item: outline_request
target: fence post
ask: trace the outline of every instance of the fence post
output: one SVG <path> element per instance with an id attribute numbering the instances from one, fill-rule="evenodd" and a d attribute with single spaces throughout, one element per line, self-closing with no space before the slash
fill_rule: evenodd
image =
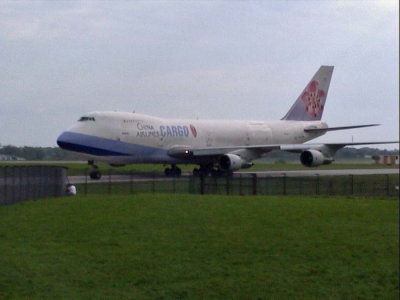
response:
<path id="1" fill-rule="evenodd" d="M 87 180 L 88 181 L 87 177 L 88 175 L 88 169 L 86 169 L 85 174 L 85 178 L 84 189 L 84 193 L 85 197 L 87 194 L 87 190 L 88 184 Z"/>
<path id="2" fill-rule="evenodd" d="M 173 179 L 173 194 L 177 193 L 176 192 L 176 176 L 174 176 Z"/>
<path id="3" fill-rule="evenodd" d="M 334 185 L 332 181 L 333 180 L 329 180 L 329 187 L 328 185 L 329 189 L 328 193 L 329 195 L 333 195 L 335 194 L 334 191 Z"/>
<path id="4" fill-rule="evenodd" d="M 30 175 L 31 171 L 30 173 L 30 168 L 28 167 L 26 167 L 26 176 L 25 174 L 26 178 L 26 199 L 30 199 L 31 191 L 31 186 L 30 184 L 31 180 Z"/>
<path id="5" fill-rule="evenodd" d="M 283 184 L 283 195 L 286 195 L 287 193 L 287 188 L 286 184 L 287 186 L 287 182 L 286 178 L 287 180 L 286 176 L 287 177 L 285 173 L 284 173 L 282 178 Z"/>
<path id="6" fill-rule="evenodd" d="M 134 193 L 133 192 L 133 172 L 134 171 L 130 170 L 130 184 L 129 188 L 130 190 L 130 194 Z"/>
<path id="7" fill-rule="evenodd" d="M 204 195 L 205 191 L 205 179 L 203 174 L 201 174 L 200 177 L 200 194 L 203 195 Z"/>
<path id="8" fill-rule="evenodd" d="M 390 194 L 390 185 L 389 178 L 389 174 L 386 174 L 386 195 L 389 196 Z"/>
<path id="9" fill-rule="evenodd" d="M 59 171 L 56 167 L 52 167 L 51 169 L 53 172 L 53 179 L 52 177 L 53 185 L 53 197 L 54 197 L 58 196 L 59 192 L 58 191 L 58 179 L 62 176 L 59 176 Z"/>
<path id="10" fill-rule="evenodd" d="M 302 177 L 298 177 L 299 183 L 299 194 L 302 195 L 303 193 L 303 187 L 302 189 L 303 186 Z"/>
<path id="11" fill-rule="evenodd" d="M 155 174 L 153 171 L 152 176 L 152 192 L 154 195 L 155 191 Z"/>
<path id="12" fill-rule="evenodd" d="M 50 189 L 45 185 L 48 184 L 50 182 L 49 173 L 49 167 L 45 166 L 47 167 L 43 167 L 44 172 L 43 177 L 44 181 L 43 186 L 44 187 L 43 189 L 45 197 L 51 197 L 50 193 Z"/>
<path id="13" fill-rule="evenodd" d="M 39 170 L 37 166 L 33 166 L 32 168 L 33 178 L 33 183 L 32 195 L 32 199 L 37 198 L 37 197 L 39 190 L 39 174 L 38 170 Z"/>
<path id="14" fill-rule="evenodd" d="M 11 188 L 12 192 L 12 203 L 13 203 L 17 202 L 15 200 L 16 194 L 15 196 L 16 192 L 15 179 L 15 173 L 16 167 L 12 167 L 12 190 Z"/>
<path id="15" fill-rule="evenodd" d="M 217 194 L 219 190 L 219 180 L 217 179 L 220 179 L 216 176 L 213 176 L 211 177 L 213 182 L 210 186 L 212 186 L 212 193 Z"/>
<path id="16" fill-rule="evenodd" d="M 351 182 L 350 180 L 351 186 L 351 195 L 354 195 L 354 175 L 350 175 Z"/>
<path id="17" fill-rule="evenodd" d="M 7 171 L 8 167 L 6 167 L 8 166 L 4 167 L 4 203 L 7 203 L 7 173 L 8 173 Z"/>
<path id="18" fill-rule="evenodd" d="M 318 174 L 316 174 L 316 195 L 319 195 L 320 185 L 320 178 Z"/>
<path id="19" fill-rule="evenodd" d="M 195 192 L 195 177 L 192 173 L 190 176 L 189 174 L 188 189 L 188 193 L 190 194 L 194 194 Z"/>
<path id="20" fill-rule="evenodd" d="M 112 170 L 110 168 L 108 171 L 108 180 L 109 178 L 108 183 L 108 194 L 111 194 L 111 186 L 112 182 L 111 177 Z"/>
<path id="21" fill-rule="evenodd" d="M 230 177 L 229 172 L 226 176 L 226 194 L 229 195 L 230 193 Z"/>
<path id="22" fill-rule="evenodd" d="M 23 195 L 23 191 L 22 176 L 22 172 L 24 169 L 24 167 L 20 167 L 19 169 L 18 184 L 19 188 L 18 186 L 19 192 L 19 201 L 23 201 L 24 200 Z"/>
<path id="23" fill-rule="evenodd" d="M 242 174 L 239 174 L 239 195 L 243 195 L 242 186 Z"/>
<path id="24" fill-rule="evenodd" d="M 253 195 L 257 195 L 257 174 L 252 174 L 252 183 Z"/>
<path id="25" fill-rule="evenodd" d="M 45 184 L 47 177 L 46 179 L 45 172 L 45 168 L 46 167 L 42 166 L 40 168 L 40 193 L 38 198 L 45 198 L 47 197 L 46 193 L 46 189 Z"/>

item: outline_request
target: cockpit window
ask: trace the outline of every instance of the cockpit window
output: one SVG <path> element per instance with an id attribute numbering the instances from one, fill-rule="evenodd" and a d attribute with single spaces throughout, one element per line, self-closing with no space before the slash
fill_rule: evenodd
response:
<path id="1" fill-rule="evenodd" d="M 90 121 L 95 121 L 95 118 L 93 117 L 84 116 L 82 117 L 78 120 L 79 122 Z"/>

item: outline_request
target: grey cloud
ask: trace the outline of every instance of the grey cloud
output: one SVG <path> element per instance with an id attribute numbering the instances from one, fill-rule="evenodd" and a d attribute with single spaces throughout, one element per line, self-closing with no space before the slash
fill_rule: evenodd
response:
<path id="1" fill-rule="evenodd" d="M 346 133 L 333 133 L 322 138 L 330 141 L 346 139 L 353 133 L 359 140 L 382 139 L 396 139 L 398 135 L 398 61 L 398 5 L 369 1 L 362 5 L 357 1 L 215 2 L 124 2 L 36 1 L 32 2 L 1 2 L 0 7 L 0 102 L 5 109 L 0 110 L 0 126 L 8 128 L 0 137 L 1 144 L 54 145 L 56 136 L 86 111 L 106 109 L 131 110 L 166 117 L 184 118 L 189 117 L 236 119 L 278 119 L 284 115 L 310 78 L 321 64 L 333 64 L 335 68 L 324 117 L 332 125 L 381 122 L 385 126 Z M 21 126 L 21 118 L 31 125 Z"/>

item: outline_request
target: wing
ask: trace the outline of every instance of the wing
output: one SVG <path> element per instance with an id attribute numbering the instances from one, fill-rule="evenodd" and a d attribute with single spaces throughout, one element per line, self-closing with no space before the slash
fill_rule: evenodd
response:
<path id="1" fill-rule="evenodd" d="M 368 145 L 377 144 L 388 144 L 399 143 L 399 141 L 383 141 L 381 142 L 368 142 L 346 143 L 337 143 L 313 144 L 309 143 L 301 144 L 275 144 L 265 145 L 243 146 L 215 147 L 195 149 L 188 146 L 177 146 L 172 148 L 168 151 L 168 155 L 175 157 L 189 157 L 219 156 L 240 150 L 250 150 L 260 154 L 261 155 L 269 152 L 273 150 L 278 150 L 297 153 L 300 153 L 306 150 L 314 149 L 330 155 L 333 155 L 340 149 L 347 146 Z"/>
<path id="2" fill-rule="evenodd" d="M 380 142 L 368 142 L 346 143 L 337 143 L 315 144 L 311 144 L 305 143 L 307 144 L 289 145 L 282 145 L 281 149 L 279 150 L 296 153 L 300 153 L 306 150 L 317 150 L 327 155 L 334 156 L 337 151 L 347 146 L 369 145 L 378 144 L 390 144 L 399 143 L 399 141 L 384 141 Z"/>

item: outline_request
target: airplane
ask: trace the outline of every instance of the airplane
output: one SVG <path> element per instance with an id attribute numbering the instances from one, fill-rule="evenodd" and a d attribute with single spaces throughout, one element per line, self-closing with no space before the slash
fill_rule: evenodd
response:
<path id="1" fill-rule="evenodd" d="M 165 169 L 165 176 L 181 176 L 181 170 L 177 164 L 195 164 L 200 166 L 192 171 L 194 175 L 216 175 L 224 173 L 231 173 L 240 169 L 249 168 L 253 165 L 252 161 L 266 156 L 271 150 L 279 150 L 300 153 L 300 162 L 307 167 L 315 167 L 333 162 L 335 153 L 340 149 L 349 145 L 379 144 L 398 143 L 391 142 L 337 143 L 314 144 L 304 143 L 331 131 L 376 126 L 380 124 L 373 124 L 331 127 L 321 120 L 334 67 L 330 66 L 321 66 L 284 117 L 278 121 L 243 121 L 221 120 L 168 119 L 130 112 L 98 111 L 88 113 L 81 117 L 74 125 L 59 136 L 57 142 L 60 148 L 80 154 L 94 167 L 89 176 L 93 179 L 100 179 L 101 173 L 94 162 L 105 162 L 113 166 L 118 166 L 137 163 L 153 163 L 171 165 Z"/>

